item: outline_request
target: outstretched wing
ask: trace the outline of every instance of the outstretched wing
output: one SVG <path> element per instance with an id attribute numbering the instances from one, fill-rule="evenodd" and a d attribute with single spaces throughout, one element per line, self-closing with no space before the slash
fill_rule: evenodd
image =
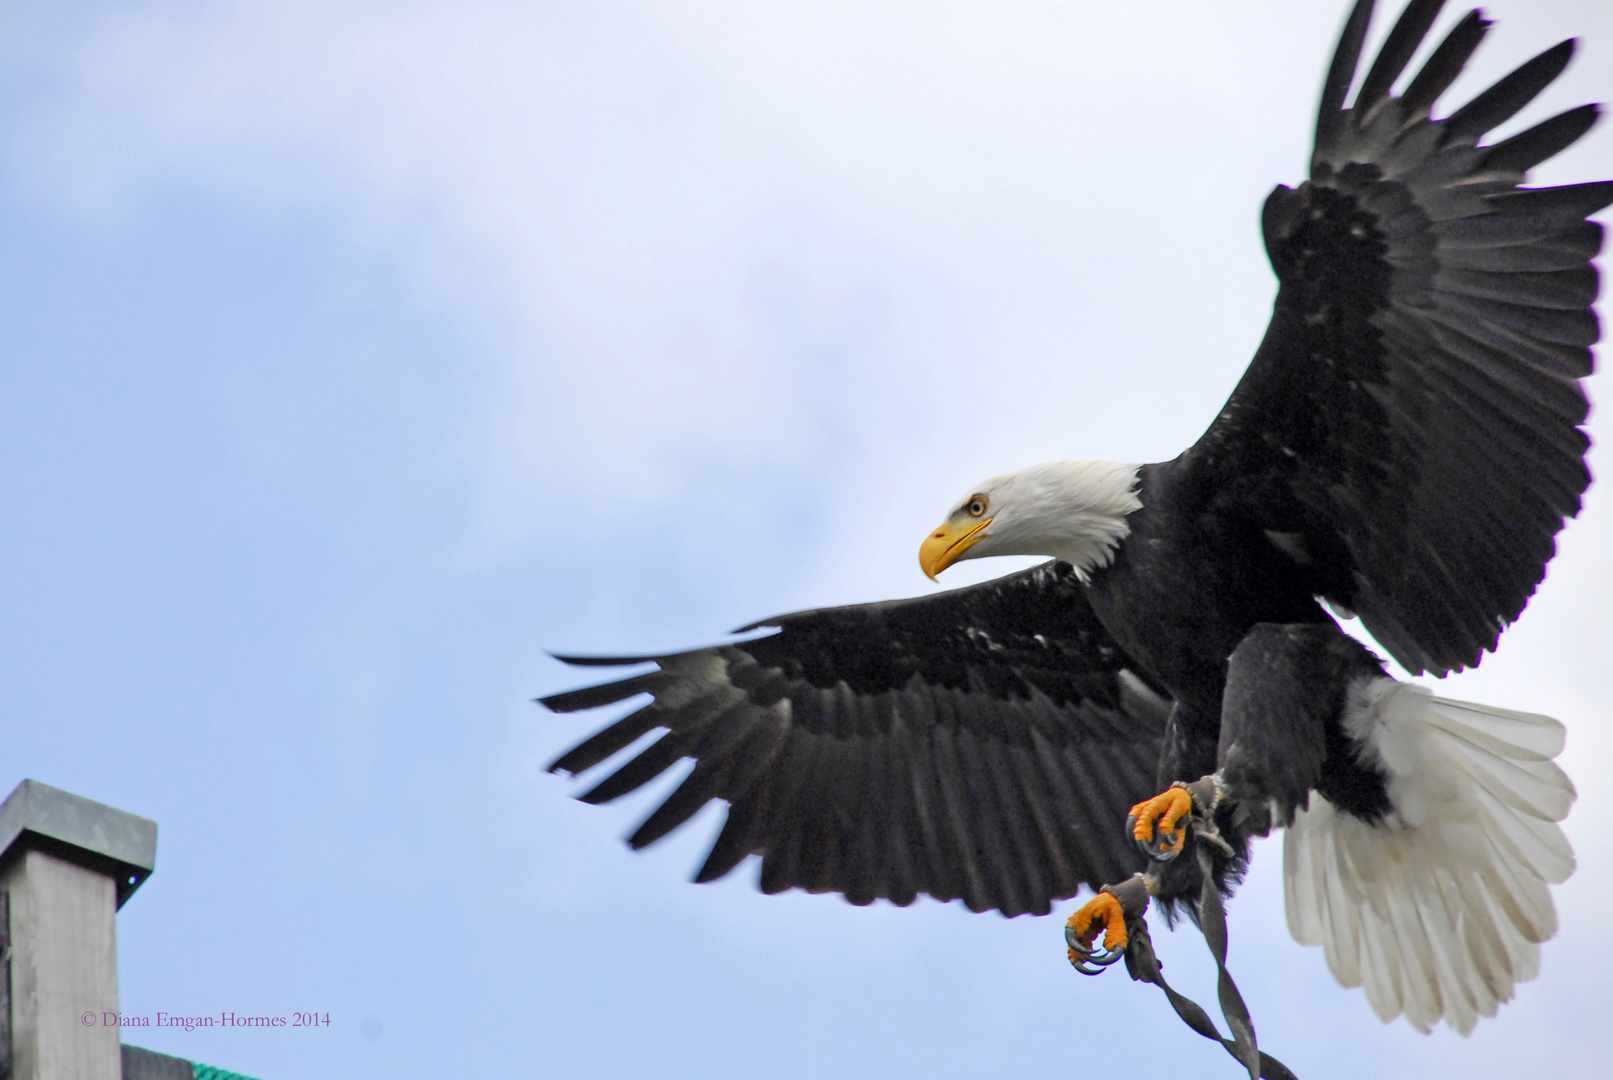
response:
<path id="1" fill-rule="evenodd" d="M 715 797 L 729 803 L 726 821 L 695 880 L 714 881 L 752 854 L 760 855 L 762 891 L 841 892 L 856 905 L 882 898 L 906 906 L 920 893 L 1010 915 L 1049 912 L 1051 900 L 1128 877 L 1143 862 L 1122 831 L 1128 807 L 1152 794 L 1169 702 L 1146 683 L 1095 617 L 1070 566 L 1049 563 L 987 583 L 916 599 L 800 612 L 753 624 L 781 631 L 768 637 L 660 657 L 563 659 L 583 666 L 655 662 L 660 670 L 541 699 L 554 712 L 590 709 L 648 692 L 654 700 L 563 754 L 549 769 L 577 775 L 661 727 L 667 733 L 579 798 L 601 804 L 633 791 L 685 757 L 696 761 L 687 778 L 628 839 L 638 849 L 668 834 Z"/>
<path id="2" fill-rule="evenodd" d="M 1244 521 L 1309 570 L 1318 593 L 1353 611 L 1406 669 L 1441 674 L 1475 664 L 1522 609 L 1542 577 L 1564 519 L 1577 513 L 1589 476 L 1584 463 L 1586 400 L 1578 381 L 1591 373 L 1601 227 L 1585 218 L 1613 201 L 1613 183 L 1523 190 L 1526 171 L 1576 141 L 1598 116 L 1594 105 L 1569 110 L 1495 145 L 1480 146 L 1480 137 L 1518 112 L 1561 72 L 1573 51 L 1572 40 L 1539 55 L 1442 121 L 1430 120 L 1432 104 L 1456 77 L 1489 26 L 1476 10 L 1461 21 L 1397 98 L 1389 93 L 1441 8 L 1440 0 L 1412 0 L 1346 109 L 1372 2 L 1359 0 L 1324 85 L 1310 181 L 1272 192 L 1262 217 L 1266 246 L 1280 283 L 1272 324 L 1250 367 L 1209 431 L 1170 468 L 1204 501 L 1199 511 Z"/>

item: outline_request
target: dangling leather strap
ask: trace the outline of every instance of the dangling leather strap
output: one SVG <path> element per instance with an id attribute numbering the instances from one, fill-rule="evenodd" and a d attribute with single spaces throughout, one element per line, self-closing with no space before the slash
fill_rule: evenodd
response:
<path id="1" fill-rule="evenodd" d="M 1196 1032 L 1219 1043 L 1248 1070 L 1250 1080 L 1297 1080 L 1293 1072 L 1276 1059 L 1258 1049 L 1252 1020 L 1226 964 L 1228 933 L 1224 906 L 1212 874 L 1215 850 L 1231 853 L 1210 819 L 1195 813 L 1191 823 L 1192 838 L 1203 881 L 1199 907 L 1199 925 L 1218 968 L 1218 1000 L 1233 1037 L 1224 1038 L 1203 1008 L 1169 986 L 1162 973 L 1141 909 L 1147 904 L 1139 905 L 1136 917 L 1131 917 L 1131 907 L 1126 906 L 1128 941 L 1125 956 L 1127 969 L 1133 980 L 1153 983 L 1161 988 L 1179 1017 Z M 1132 880 L 1143 884 L 1142 874 Z"/>

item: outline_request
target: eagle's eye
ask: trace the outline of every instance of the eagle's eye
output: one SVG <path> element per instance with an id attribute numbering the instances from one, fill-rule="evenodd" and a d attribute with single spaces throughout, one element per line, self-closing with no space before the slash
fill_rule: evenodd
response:
<path id="1" fill-rule="evenodd" d="M 982 496 L 975 496 L 969 503 L 967 509 L 969 514 L 974 517 L 980 517 L 985 513 L 987 505 L 985 498 Z"/>

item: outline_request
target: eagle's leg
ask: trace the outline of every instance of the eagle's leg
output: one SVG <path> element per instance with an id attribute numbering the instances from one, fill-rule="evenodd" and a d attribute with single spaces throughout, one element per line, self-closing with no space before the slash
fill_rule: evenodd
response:
<path id="1" fill-rule="evenodd" d="M 1222 787 L 1217 774 L 1211 774 L 1191 783 L 1177 782 L 1164 792 L 1133 807 L 1127 821 L 1126 830 L 1144 852 L 1156 861 L 1165 862 L 1176 858 L 1184 848 L 1188 823 L 1194 816 L 1209 821 L 1221 799 Z"/>
<path id="2" fill-rule="evenodd" d="M 1128 925 L 1144 915 L 1157 882 L 1152 876 L 1139 873 L 1117 885 L 1107 885 L 1067 920 L 1065 932 L 1069 962 L 1084 974 L 1097 974 L 1124 956 L 1130 940 Z M 1095 943 L 1100 930 L 1104 933 L 1101 948 Z"/>

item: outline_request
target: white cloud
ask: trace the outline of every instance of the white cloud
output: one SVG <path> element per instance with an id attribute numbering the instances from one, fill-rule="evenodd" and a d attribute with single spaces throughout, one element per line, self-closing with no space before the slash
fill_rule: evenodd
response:
<path id="1" fill-rule="evenodd" d="M 868 442 L 893 428 L 915 452 L 950 466 L 961 455 L 941 433 L 987 421 L 996 453 L 963 452 L 968 472 L 1054 451 L 1084 422 L 1124 433 L 1125 453 L 1166 455 L 1206 413 L 1187 409 L 1187 428 L 1116 424 L 1105 401 L 1143 382 L 1124 370 L 1200 348 L 1205 328 L 1245 334 L 1189 381 L 1223 384 L 1258 329 L 1267 286 L 1250 222 L 1270 171 L 1265 162 L 1223 163 L 1222 117 L 1229 103 L 1310 78 L 1315 56 L 1296 56 L 1265 72 L 1224 59 L 1252 49 L 1246 30 L 1207 13 L 1093 17 L 1069 5 L 593 5 L 284 3 L 142 8 L 105 19 L 71 58 L 72 84 L 35 111 L 21 150 L 42 193 L 112 216 L 154 185 L 199 182 L 258 199 L 335 207 L 357 243 L 393 254 L 416 280 L 422 297 L 501 346 L 490 456 L 510 473 L 494 480 L 495 517 L 513 512 L 514 490 L 586 493 L 601 505 L 661 499 L 682 480 L 676 462 L 741 447 L 760 461 L 805 468 L 826 409 Z M 831 326 L 873 308 L 871 337 L 801 356 L 765 296 L 779 293 Z M 883 393 L 922 388 L 923 412 L 909 418 L 816 392 L 869 362 Z M 1229 267 L 1249 285 L 1248 303 L 1229 319 L 1212 287 Z M 1282 142 L 1290 166 L 1301 160 L 1300 128 Z M 1180 84 L 1215 85 L 1214 96 L 1180 92 Z M 1295 129 L 1307 106 L 1283 105 Z"/>

